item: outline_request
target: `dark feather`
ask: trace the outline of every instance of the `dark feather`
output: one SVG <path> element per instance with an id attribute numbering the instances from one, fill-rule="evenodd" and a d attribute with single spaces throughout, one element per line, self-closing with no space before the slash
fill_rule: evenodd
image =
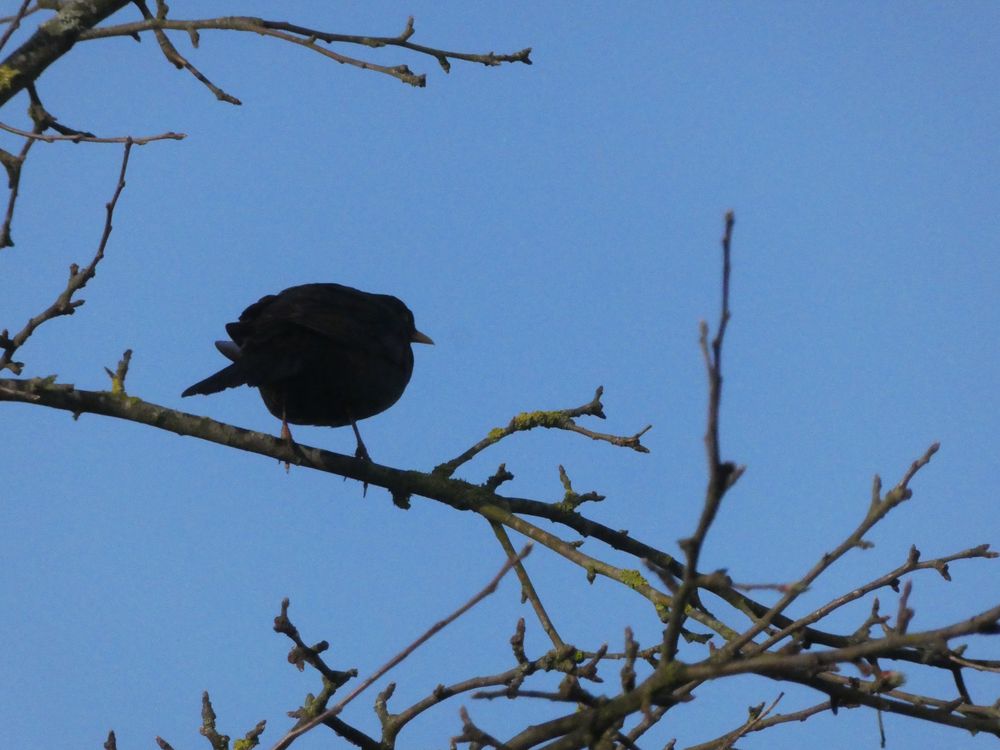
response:
<path id="1" fill-rule="evenodd" d="M 305 284 L 267 296 L 245 309 L 238 320 L 225 326 L 232 342 L 217 342 L 217 347 L 233 364 L 184 391 L 183 396 L 212 393 L 243 384 L 258 388 L 267 408 L 274 415 L 295 424 L 343 426 L 388 409 L 401 396 L 411 376 L 413 364 L 412 342 L 433 343 L 415 328 L 412 312 L 398 299 L 388 295 L 371 294 L 337 284 Z"/>

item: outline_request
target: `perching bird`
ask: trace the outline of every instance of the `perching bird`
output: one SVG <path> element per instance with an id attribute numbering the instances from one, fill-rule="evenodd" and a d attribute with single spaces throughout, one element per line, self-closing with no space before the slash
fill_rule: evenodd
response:
<path id="1" fill-rule="evenodd" d="M 356 457 L 369 459 L 356 422 L 386 410 L 399 399 L 410 379 L 414 363 L 411 343 L 434 344 L 430 338 L 416 329 L 411 311 L 396 297 L 365 292 L 335 283 L 316 283 L 291 287 L 275 295 L 268 295 L 246 308 L 238 320 L 225 326 L 232 341 L 216 341 L 216 348 L 233 363 L 185 390 L 181 395 L 210 394 L 241 385 L 257 387 L 268 410 L 282 421 L 282 436 L 291 441 L 287 423 L 338 427 L 352 424 L 357 440 Z"/>

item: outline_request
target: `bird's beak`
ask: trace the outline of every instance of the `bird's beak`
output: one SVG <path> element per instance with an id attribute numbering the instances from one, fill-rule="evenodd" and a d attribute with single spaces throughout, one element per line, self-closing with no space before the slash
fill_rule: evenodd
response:
<path id="1" fill-rule="evenodd" d="M 411 342 L 415 343 L 419 343 L 431 345 L 434 345 L 434 341 L 428 336 L 424 334 L 417 330 L 415 330 L 411 338 Z"/>

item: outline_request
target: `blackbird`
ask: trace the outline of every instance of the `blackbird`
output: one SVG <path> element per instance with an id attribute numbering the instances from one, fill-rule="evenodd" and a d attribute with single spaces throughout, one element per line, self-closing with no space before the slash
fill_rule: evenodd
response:
<path id="1" fill-rule="evenodd" d="M 231 341 L 216 341 L 216 348 L 233 363 L 183 391 L 182 396 L 214 393 L 242 385 L 257 387 L 268 410 L 282 421 L 282 436 L 291 442 L 288 423 L 337 427 L 351 424 L 357 439 L 356 457 L 370 460 L 356 422 L 386 410 L 399 399 L 411 377 L 414 362 L 411 343 L 434 344 L 430 338 L 416 329 L 411 311 L 395 296 L 369 293 L 335 283 L 315 283 L 291 287 L 273 295 L 267 295 L 245 309 L 238 320 L 225 326 Z"/>

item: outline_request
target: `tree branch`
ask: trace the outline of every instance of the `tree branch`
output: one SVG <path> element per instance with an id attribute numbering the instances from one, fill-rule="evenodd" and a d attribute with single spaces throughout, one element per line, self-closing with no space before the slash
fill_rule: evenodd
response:
<path id="1" fill-rule="evenodd" d="M 528 544 L 519 554 L 512 558 L 508 558 L 498 572 L 484 588 L 448 616 L 434 624 L 418 638 L 363 681 L 345 698 L 336 705 L 295 729 L 290 731 L 277 743 L 273 746 L 272 750 L 284 750 L 292 744 L 296 738 L 304 734 L 328 719 L 335 717 L 357 696 L 386 673 L 404 660 L 424 643 L 468 611 L 485 598 L 495 592 L 500 582 L 513 567 L 530 553 L 532 545 Z"/>
<path id="2" fill-rule="evenodd" d="M 31 37 L 0 64 L 0 107 L 36 79 L 50 65 L 71 49 L 83 33 L 127 5 L 131 0 L 68 0 L 63 3 L 55 16 L 41 24 Z"/>
<path id="3" fill-rule="evenodd" d="M 652 426 L 647 426 L 633 436 L 617 436 L 594 432 L 580 426 L 573 420 L 581 416 L 593 416 L 605 420 L 601 398 L 603 394 L 603 386 L 599 386 L 590 402 L 575 408 L 542 411 L 524 412 L 512 418 L 506 427 L 493 429 L 482 439 L 458 456 L 435 467 L 434 473 L 449 478 L 461 466 L 489 447 L 518 432 L 529 431 L 536 428 L 559 429 L 575 432 L 595 440 L 607 442 L 613 445 L 630 448 L 641 453 L 649 453 L 648 449 L 641 445 L 640 439 Z"/>
<path id="4" fill-rule="evenodd" d="M 716 516 L 723 497 L 743 473 L 744 468 L 720 459 L 719 429 L 722 382 L 721 360 L 724 337 L 730 317 L 729 301 L 731 241 L 735 219 L 733 211 L 725 214 L 723 237 L 721 241 L 723 251 L 721 309 L 717 332 L 709 351 L 707 340 L 708 326 L 703 320 L 700 327 L 700 342 L 709 382 L 708 423 L 704 440 L 708 459 L 708 479 L 702 512 L 695 532 L 691 537 L 681 540 L 680 545 L 686 556 L 687 563 L 664 636 L 664 663 L 668 662 L 675 657 L 687 603 L 697 588 L 697 568 L 701 549 L 708 531 Z"/>
<path id="5" fill-rule="evenodd" d="M 531 47 L 512 54 L 480 54 L 456 52 L 418 45 L 408 41 L 414 33 L 413 17 L 409 18 L 404 32 L 394 37 L 378 37 L 332 33 L 280 21 L 272 21 L 255 17 L 231 16 L 211 19 L 177 20 L 156 17 L 137 22 L 93 29 L 79 38 L 86 40 L 122 36 L 136 37 L 143 32 L 152 31 L 162 34 L 164 30 L 186 31 L 197 47 L 199 31 L 211 29 L 247 32 L 270 37 L 302 46 L 339 63 L 388 75 L 412 86 L 421 87 L 426 86 L 426 75 L 413 73 L 406 65 L 385 66 L 341 54 L 320 46 L 316 42 L 352 44 L 372 48 L 392 46 L 434 57 L 447 73 L 450 69 L 449 60 L 453 59 L 495 66 L 505 63 L 533 64 L 530 59 Z M 171 55 L 167 56 L 174 63 L 179 61 Z"/>
<path id="6" fill-rule="evenodd" d="M 69 279 L 65 288 L 52 305 L 37 316 L 30 319 L 14 337 L 10 338 L 6 329 L 0 332 L 0 348 L 4 349 L 0 357 L 0 372 L 8 368 L 16 374 L 21 372 L 24 363 L 12 361 L 13 355 L 28 339 L 38 327 L 47 321 L 59 316 L 74 314 L 77 307 L 83 304 L 85 300 L 73 300 L 73 296 L 86 285 L 95 274 L 98 263 L 102 260 L 112 229 L 112 218 L 119 198 L 125 187 L 125 177 L 132 145 L 131 139 L 126 139 L 118 181 L 112 198 L 106 205 L 106 216 L 102 235 L 96 252 L 90 263 L 82 270 L 75 264 L 71 264 Z"/>
<path id="7" fill-rule="evenodd" d="M 64 141 L 76 143 L 84 142 L 91 143 L 118 143 L 122 144 L 130 142 L 134 145 L 145 145 L 151 142 L 162 140 L 182 140 L 187 137 L 185 133 L 177 133 L 172 131 L 150 136 L 131 136 L 99 137 L 80 133 L 72 135 L 48 135 L 36 132 L 22 130 L 0 121 L 0 129 L 27 139 L 43 141 L 49 143 Z"/>
<path id="8" fill-rule="evenodd" d="M 14 16 L 8 18 L 0 19 L 0 22 L 9 24 L 0 37 L 0 51 L 5 46 L 14 32 L 19 28 L 21 20 L 28 14 L 28 10 L 31 0 L 23 0 L 22 4 Z"/>

